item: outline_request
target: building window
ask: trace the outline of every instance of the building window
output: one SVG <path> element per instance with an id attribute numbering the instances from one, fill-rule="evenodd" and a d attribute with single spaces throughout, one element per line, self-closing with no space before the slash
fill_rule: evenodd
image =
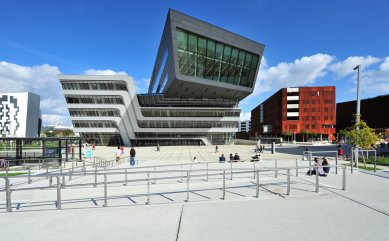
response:
<path id="1" fill-rule="evenodd" d="M 252 88 L 260 56 L 231 46 L 181 29 L 177 29 L 177 37 L 179 68 L 181 74 L 200 78 L 204 78 L 221 82 L 248 87 Z"/>

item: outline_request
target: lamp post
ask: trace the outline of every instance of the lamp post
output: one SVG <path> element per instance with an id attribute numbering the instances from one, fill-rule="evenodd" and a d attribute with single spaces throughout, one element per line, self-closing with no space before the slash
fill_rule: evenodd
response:
<path id="1" fill-rule="evenodd" d="M 360 90 L 360 72 L 361 66 L 360 64 L 353 68 L 353 70 L 357 70 L 357 97 L 356 122 L 357 133 L 359 133 L 360 127 Z M 359 148 L 357 145 L 355 149 L 356 150 L 355 154 L 356 166 L 358 169 L 359 153 Z"/>

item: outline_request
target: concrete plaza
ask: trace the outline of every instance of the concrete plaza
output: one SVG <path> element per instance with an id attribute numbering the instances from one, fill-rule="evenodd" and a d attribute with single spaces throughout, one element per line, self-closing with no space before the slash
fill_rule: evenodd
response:
<path id="1" fill-rule="evenodd" d="M 12 212 L 6 212 L 4 191 L 0 196 L 0 233 L 4 240 L 181 240 L 379 240 L 389 240 L 389 208 L 389 174 L 385 169 L 374 173 L 354 169 L 354 173 L 350 175 L 350 169 L 346 169 L 346 191 L 342 190 L 342 167 L 336 175 L 333 166 L 329 176 L 320 178 L 320 192 L 315 192 L 315 176 L 304 175 L 309 168 L 300 169 L 296 176 L 295 170 L 291 169 L 291 194 L 287 195 L 287 177 L 285 167 L 295 168 L 296 160 L 299 167 L 307 167 L 309 162 L 301 160 L 302 146 L 285 146 L 276 148 L 276 154 L 271 154 L 268 148 L 262 156 L 263 160 L 255 164 L 260 170 L 258 199 L 256 195 L 256 180 L 253 172 L 237 173 L 252 168 L 254 164 L 249 161 L 254 154 L 254 146 L 219 146 L 219 152 L 215 154 L 215 147 L 196 146 L 161 147 L 161 151 L 157 152 L 155 147 L 136 147 L 138 167 L 129 170 L 137 170 L 129 175 L 128 184 L 124 186 L 124 177 L 120 171 L 129 168 L 128 159 L 124 163 L 106 169 L 109 181 L 107 207 L 103 207 L 104 202 L 103 198 L 104 188 L 102 175 L 98 177 L 98 187 L 87 185 L 94 182 L 94 175 L 66 177 L 66 188 L 61 190 L 62 200 L 62 210 L 56 210 L 55 202 L 57 193 L 55 180 L 52 188 L 47 188 L 48 180 L 39 176 L 39 171 L 35 172 L 36 177 L 31 184 L 25 184 L 25 177 L 10 179 L 15 188 L 37 187 L 33 190 L 12 191 Z M 166 177 L 176 169 L 177 178 L 157 180 L 155 184 L 150 184 L 149 204 L 147 204 L 146 183 L 141 181 L 137 182 L 129 180 L 142 180 L 148 172 L 151 180 Z M 230 153 L 238 153 L 244 162 L 219 164 L 217 160 L 221 153 L 228 157 Z M 97 147 L 94 154 L 105 159 L 113 159 L 116 147 Z M 331 145 L 309 146 L 310 150 L 333 151 L 337 148 Z M 216 170 L 226 169 L 224 200 L 223 197 L 223 177 Z M 190 178 L 190 191 L 188 195 L 186 173 L 192 171 L 194 176 Z M 188 165 L 195 155 L 200 164 Z M 331 164 L 335 164 L 331 153 L 319 155 L 329 156 Z M 277 158 L 278 173 L 273 172 Z M 205 175 L 206 165 L 209 171 L 209 179 Z M 87 172 L 93 172 L 94 167 L 87 167 Z M 125 156 L 129 156 L 129 148 L 125 148 Z M 0 180 L 0 187 L 4 188 L 4 180 Z M 162 166 L 168 164 L 181 164 L 177 166 Z M 235 173 L 231 176 L 229 172 L 232 167 Z"/>

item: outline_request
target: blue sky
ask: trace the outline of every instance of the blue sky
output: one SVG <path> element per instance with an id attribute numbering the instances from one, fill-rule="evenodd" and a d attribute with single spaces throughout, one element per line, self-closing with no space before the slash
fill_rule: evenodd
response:
<path id="1" fill-rule="evenodd" d="M 291 86 L 335 85 L 337 89 L 337 102 L 356 99 L 356 74 L 352 69 L 358 64 L 362 64 L 362 98 L 366 98 L 389 93 L 389 2 L 382 0 L 359 1 L 341 0 L 314 1 L 304 0 L 285 1 L 277 0 L 221 1 L 157 0 L 130 1 L 120 0 L 34 0 L 1 0 L 0 5 L 0 91 L 30 91 L 41 95 L 41 107 L 45 124 L 71 124 L 56 74 L 67 74 L 127 74 L 133 77 L 139 92 L 145 92 L 155 59 L 168 9 L 172 8 L 259 42 L 265 44 L 265 52 L 254 93 L 241 102 L 242 119 L 250 118 L 248 112 L 280 88 Z"/>

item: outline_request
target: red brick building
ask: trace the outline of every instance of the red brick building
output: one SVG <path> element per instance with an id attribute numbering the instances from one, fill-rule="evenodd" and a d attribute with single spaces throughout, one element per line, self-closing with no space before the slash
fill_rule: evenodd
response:
<path id="1" fill-rule="evenodd" d="M 285 88 L 281 89 L 258 106 L 251 111 L 252 130 L 251 137 L 266 136 L 270 137 L 281 136 L 288 132 L 292 134 L 292 138 L 296 137 L 297 141 L 308 137 L 308 133 L 314 134 L 319 138 L 328 138 L 331 140 L 335 139 L 336 127 L 336 99 L 335 86 L 326 86 L 322 87 L 307 87 Z"/>

